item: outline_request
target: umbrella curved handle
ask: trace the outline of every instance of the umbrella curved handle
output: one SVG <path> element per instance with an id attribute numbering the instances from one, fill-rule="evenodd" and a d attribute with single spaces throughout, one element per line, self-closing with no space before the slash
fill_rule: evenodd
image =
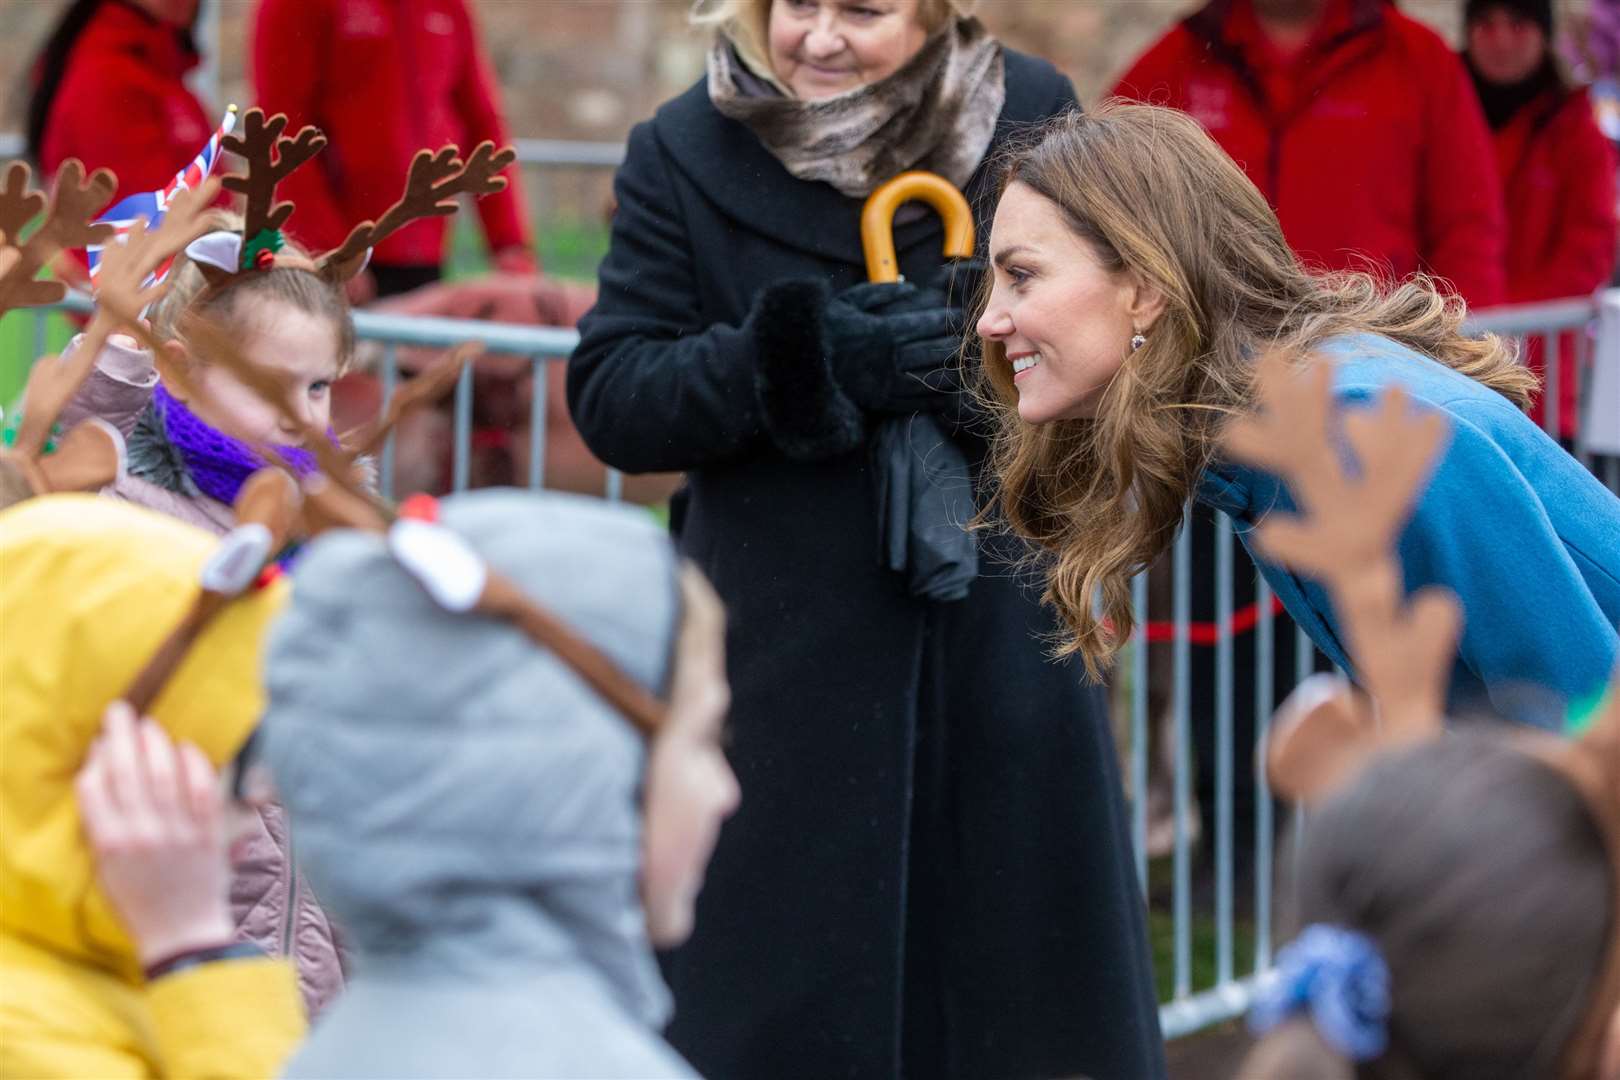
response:
<path id="1" fill-rule="evenodd" d="M 923 201 L 935 209 L 943 219 L 945 228 L 944 255 L 953 258 L 968 258 L 974 253 L 975 230 L 971 209 L 964 195 L 950 181 L 935 173 L 914 170 L 900 174 L 877 188 L 866 200 L 861 215 L 862 242 L 869 282 L 894 282 L 900 279 L 893 233 L 893 219 L 901 204 L 914 200 Z"/>

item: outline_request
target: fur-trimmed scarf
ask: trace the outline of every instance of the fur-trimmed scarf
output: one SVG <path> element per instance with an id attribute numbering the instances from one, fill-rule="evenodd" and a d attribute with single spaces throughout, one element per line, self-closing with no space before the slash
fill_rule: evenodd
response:
<path id="1" fill-rule="evenodd" d="M 884 79 L 832 97 L 808 101 L 790 97 L 748 69 L 730 40 L 720 37 L 708 55 L 708 90 L 712 102 L 722 114 L 746 124 L 790 173 L 801 180 L 824 181 L 851 198 L 864 198 L 882 183 L 909 169 L 927 169 L 963 187 L 987 153 L 1006 96 L 1003 48 L 975 18 L 961 18 L 935 33 L 899 71 Z"/>

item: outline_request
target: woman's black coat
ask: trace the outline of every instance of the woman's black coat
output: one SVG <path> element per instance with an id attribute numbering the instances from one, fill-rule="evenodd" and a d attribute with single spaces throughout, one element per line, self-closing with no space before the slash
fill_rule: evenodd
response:
<path id="1" fill-rule="evenodd" d="M 762 371 L 819 367 L 815 327 L 754 304 L 760 289 L 792 278 L 821 277 L 835 292 L 865 279 L 856 200 L 790 175 L 747 128 L 716 112 L 701 82 L 634 129 L 616 184 L 618 209 L 594 307 L 568 369 L 569 406 L 587 445 L 623 471 L 687 470 L 689 485 L 678 528 L 681 549 L 708 574 L 728 604 L 734 765 L 744 791 L 740 811 L 724 828 L 700 901 L 696 935 L 665 964 L 678 1003 L 670 1038 L 704 1075 L 721 1078 L 1086 1076 L 1138 1080 L 1163 1073 L 1142 899 L 1134 880 L 1118 770 L 1103 697 L 1074 667 L 1048 662 L 1041 638 L 1055 628 L 1034 597 L 989 551 L 967 600 L 937 605 L 910 599 L 899 575 L 879 567 L 871 475 L 863 449 L 806 464 L 779 451 L 783 427 L 817 431 L 823 417 L 781 415 L 783 409 L 818 410 L 815 393 L 772 402 Z M 1075 105 L 1072 85 L 1047 63 L 1008 51 L 1006 101 L 996 138 Z M 940 270 L 941 228 L 931 213 L 896 231 L 902 268 L 912 280 L 929 280 Z M 967 188 L 987 236 L 993 171 L 984 164 Z"/>

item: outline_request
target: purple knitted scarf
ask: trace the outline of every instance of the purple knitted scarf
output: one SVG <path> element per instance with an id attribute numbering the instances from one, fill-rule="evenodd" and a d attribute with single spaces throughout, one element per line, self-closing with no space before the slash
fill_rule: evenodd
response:
<path id="1" fill-rule="evenodd" d="M 195 415 L 159 382 L 154 388 L 153 401 L 168 439 L 183 460 L 187 474 L 204 494 L 228 505 L 232 505 L 247 477 L 267 465 L 263 457 L 249 444 L 222 433 Z M 277 446 L 272 448 L 300 477 L 314 472 L 317 467 L 315 456 L 300 448 Z"/>

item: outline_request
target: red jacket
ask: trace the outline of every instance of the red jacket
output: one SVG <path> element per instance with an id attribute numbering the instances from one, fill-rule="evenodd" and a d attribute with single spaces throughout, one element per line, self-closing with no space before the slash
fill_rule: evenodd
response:
<path id="1" fill-rule="evenodd" d="M 199 61 L 175 30 L 120 2 L 102 4 L 74 46 L 48 115 L 40 152 L 42 169 L 50 176 L 69 157 L 79 158 L 88 168 L 110 167 L 118 176 L 118 197 L 162 188 L 197 155 L 210 137 L 220 117 L 209 119 L 200 101 L 184 86 L 183 77 Z"/>
<path id="2" fill-rule="evenodd" d="M 466 152 L 485 138 L 502 145 L 508 140 L 495 90 L 465 0 L 260 0 L 252 45 L 253 73 L 258 102 L 268 113 L 287 112 L 290 130 L 313 123 L 329 137 L 326 149 L 282 183 L 277 193 L 298 206 L 287 227 L 296 240 L 317 251 L 337 246 L 356 223 L 378 216 L 401 196 L 409 163 L 417 150 L 455 143 Z M 491 250 L 532 247 L 516 166 L 508 171 L 509 188 L 476 203 Z M 373 256 L 378 264 L 393 266 L 438 265 L 446 252 L 447 218 L 419 219 L 382 243 Z"/>
<path id="3" fill-rule="evenodd" d="M 1587 91 L 1558 88 L 1520 109 L 1495 135 L 1496 156 L 1505 190 L 1508 218 L 1507 297 L 1510 302 L 1527 303 L 1588 295 L 1608 282 L 1616 261 L 1616 164 L 1613 148 L 1599 129 Z M 1565 333 L 1559 339 L 1559 433 L 1566 438 L 1574 437 L 1577 393 L 1575 382 L 1575 335 Z M 1545 362 L 1539 340 L 1533 339 L 1525 356 L 1532 367 L 1542 371 Z M 1540 422 L 1542 405 L 1538 401 L 1532 413 Z"/>
<path id="4" fill-rule="evenodd" d="M 1385 268 L 1398 277 L 1422 269 L 1449 280 L 1474 307 L 1495 304 L 1503 299 L 1503 213 L 1488 131 L 1467 73 L 1437 34 L 1400 12 L 1387 0 L 1332 0 L 1323 22 L 1299 56 L 1285 59 L 1264 37 L 1249 0 L 1214 0 L 1167 33 L 1119 81 L 1116 94 L 1184 109 L 1200 121 L 1272 203 L 1289 242 L 1307 266 L 1335 269 Z"/>
<path id="5" fill-rule="evenodd" d="M 1616 164 L 1613 149 L 1598 127 L 1591 101 L 1583 87 L 1572 91 L 1559 88 L 1524 107 L 1495 134 L 1496 157 L 1505 191 L 1508 222 L 1507 297 L 1510 302 L 1523 303 L 1588 295 L 1608 282 L 1616 260 Z"/>

